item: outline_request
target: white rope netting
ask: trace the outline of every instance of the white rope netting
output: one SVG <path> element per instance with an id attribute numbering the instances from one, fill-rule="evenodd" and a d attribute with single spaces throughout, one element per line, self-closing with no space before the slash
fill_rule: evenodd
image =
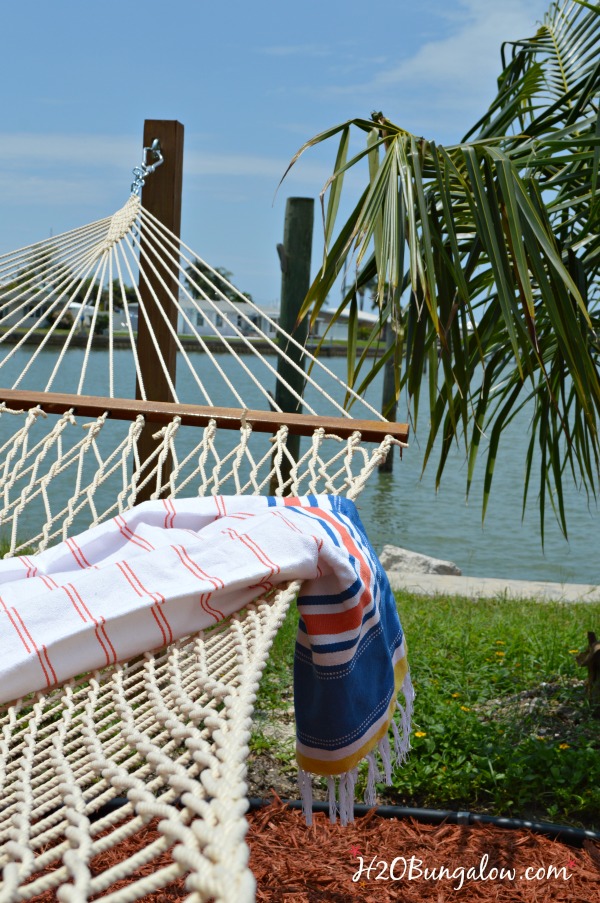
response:
<path id="1" fill-rule="evenodd" d="M 0 900 L 5 903 L 30 900 L 81 903 L 91 899 L 114 903 L 145 899 L 184 875 L 188 901 L 225 901 L 237 903 L 254 900 L 255 882 L 247 864 L 245 778 L 253 703 L 272 640 L 300 585 L 296 582 L 249 606 L 242 614 L 233 616 L 226 628 L 216 628 L 89 677 L 86 681 L 71 681 L 55 691 L 5 710 L 0 716 Z M 138 850 L 124 859 L 119 852 L 125 842 L 139 836 Z M 144 842 L 144 829 L 153 826 L 159 838 Z"/>
<path id="2" fill-rule="evenodd" d="M 374 407 L 350 389 L 338 375 L 285 332 L 267 312 L 244 295 L 143 208 L 134 195 L 117 215 L 0 258 L 0 383 L 6 388 L 34 388 L 39 391 L 114 396 L 127 397 L 139 383 L 142 400 L 147 398 L 136 345 L 136 326 L 142 319 L 148 325 L 162 371 L 176 401 L 191 402 L 179 394 L 178 384 L 189 385 L 196 404 L 224 405 L 224 387 L 234 407 L 280 410 L 272 390 L 283 378 L 277 371 L 277 362 L 291 345 L 300 353 L 306 365 L 290 364 L 303 375 L 308 391 L 301 395 L 288 382 L 284 385 L 306 412 L 316 416 L 334 412 L 341 417 L 361 416 L 381 421 L 386 420 Z M 139 287 L 141 281 L 159 304 L 151 277 L 166 291 L 178 315 L 175 327 L 164 313 L 158 335 L 152 329 L 149 312 Z M 167 335 L 174 341 L 179 355 L 176 387 L 160 349 Z M 64 356 L 77 348 L 80 360 L 79 372 L 66 374 Z M 109 357 L 101 375 L 93 365 L 93 352 L 102 346 Z M 202 352 L 203 367 L 210 364 L 210 375 L 202 379 L 198 371 L 197 353 Z M 116 363 L 120 351 L 127 351 L 128 364 Z M 348 399 L 360 410 L 349 413 Z M 177 276 L 176 288 L 171 285 L 174 270 Z M 284 348 L 276 339 L 285 337 Z"/>
<path id="3" fill-rule="evenodd" d="M 369 449 L 356 431 L 342 438 L 317 425 L 296 458 L 290 454 L 285 413 L 271 435 L 255 432 L 242 414 L 237 431 L 224 431 L 211 419 L 201 428 L 182 425 L 179 415 L 152 427 L 154 445 L 149 453 L 141 440 L 149 425 L 140 412 L 129 421 L 111 419 L 110 403 L 98 417 L 81 416 L 75 405 L 53 414 L 48 393 L 115 398 L 148 398 L 137 343 L 137 327 L 143 320 L 175 403 L 278 411 L 275 386 L 281 380 L 306 413 L 383 421 L 381 414 L 345 386 L 342 379 L 283 332 L 276 320 L 236 290 L 142 207 L 134 194 L 116 215 L 0 258 L 0 387 L 37 394 L 33 405 L 0 398 L 0 534 L 5 554 L 31 554 L 131 508 L 142 497 L 217 494 L 343 494 L 356 499 L 369 476 L 399 440 L 385 435 Z M 0 903 L 53 899 L 72 902 L 140 900 L 184 875 L 190 902 L 213 900 L 243 903 L 254 899 L 254 880 L 247 866 L 244 775 L 253 702 L 272 639 L 299 585 L 294 584 L 258 601 L 223 627 L 18 703 L 0 708 Z M 280 335 L 301 354 L 305 385 L 302 396 L 278 374 L 277 360 L 286 353 Z M 160 836 L 117 865 L 107 854 L 155 819 Z M 166 291 L 177 313 L 176 324 L 165 314 L 159 330 L 153 328 L 145 297 L 156 297 L 156 284 Z M 177 381 L 161 352 L 167 335 L 176 346 Z M 169 864 L 155 864 L 170 850 Z"/>
<path id="4" fill-rule="evenodd" d="M 105 415 L 93 420 L 76 417 L 71 411 L 59 416 L 45 414 L 41 408 L 19 411 L 0 405 L 0 421 L 10 418 L 14 425 L 7 440 L 0 447 L 0 502 L 6 554 L 37 551 L 132 508 L 141 492 L 149 486 L 153 497 L 215 494 L 342 495 L 356 499 L 371 473 L 382 463 L 395 441 L 389 437 L 371 449 L 363 444 L 358 432 L 343 440 L 317 429 L 298 460 L 292 460 L 287 445 L 288 429 L 284 424 L 269 438 L 254 435 L 250 425 L 242 426 L 238 432 L 222 436 L 213 420 L 204 428 L 182 427 L 177 418 L 155 432 L 156 447 L 146 460 L 139 455 L 139 442 L 145 419 L 140 415 L 130 424 L 114 424 Z M 168 458 L 171 468 L 165 476 L 164 464 Z M 282 469 L 287 461 L 289 476 Z"/>

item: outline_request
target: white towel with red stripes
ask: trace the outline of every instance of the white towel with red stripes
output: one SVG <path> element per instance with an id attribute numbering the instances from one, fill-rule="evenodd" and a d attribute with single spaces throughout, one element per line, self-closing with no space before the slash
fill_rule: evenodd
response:
<path id="1" fill-rule="evenodd" d="M 0 560 L 0 701 L 10 701 L 36 690 L 43 690 L 72 677 L 157 648 L 220 621 L 275 584 L 292 579 L 309 579 L 318 575 L 319 541 L 311 534 L 288 527 L 284 509 L 268 506 L 264 497 L 212 497 L 148 502 L 36 555 Z"/>
<path id="2" fill-rule="evenodd" d="M 404 638 L 390 586 L 351 501 L 331 496 L 288 498 L 232 496 L 150 501 L 34 556 L 20 556 L 0 561 L 0 703 L 15 700 L 35 691 L 47 690 L 71 677 L 93 671 L 157 648 L 217 623 L 275 585 L 291 580 L 303 581 L 297 604 L 300 617 L 294 664 L 298 763 L 305 772 L 349 777 L 358 762 L 378 747 L 385 759 L 388 728 L 394 728 L 398 758 L 407 751 L 412 694 Z M 403 690 L 407 705 L 402 711 L 402 738 L 393 722 L 399 691 Z"/>

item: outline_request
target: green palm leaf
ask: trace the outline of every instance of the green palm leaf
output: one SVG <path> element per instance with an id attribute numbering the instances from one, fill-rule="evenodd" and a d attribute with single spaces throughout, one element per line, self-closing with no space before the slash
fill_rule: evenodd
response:
<path id="1" fill-rule="evenodd" d="M 597 196 L 600 149 L 600 59 L 600 8 L 579 0 L 551 4 L 541 26 L 532 37 L 504 45 L 497 97 L 460 145 L 444 147 L 410 134 L 379 113 L 342 123 L 306 142 L 292 162 L 319 142 L 340 138 L 335 168 L 323 191 L 326 250 L 323 264 L 307 296 L 303 313 L 315 316 L 326 301 L 340 273 L 352 259 L 358 268 L 357 285 L 376 275 L 381 321 L 392 319 L 399 339 L 395 355 L 397 398 L 406 388 L 414 426 L 420 432 L 421 388 L 427 386 L 426 463 L 438 448 L 437 480 L 441 480 L 453 442 L 465 442 L 468 492 L 479 456 L 486 454 L 483 499 L 484 514 L 504 429 L 524 406 L 532 409 L 531 440 L 524 465 L 523 507 L 531 490 L 534 461 L 538 461 L 538 498 L 542 522 L 549 506 L 566 533 L 567 525 L 562 499 L 564 480 L 569 477 L 593 496 L 599 488 L 600 350 L 600 211 Z M 366 375 L 367 351 L 355 365 L 356 293 L 351 290 L 338 307 L 337 315 L 350 306 L 349 375 L 362 392 L 382 366 L 381 359 Z M 367 158 L 369 180 L 346 222 L 337 225 L 344 174 Z M 348 160 L 347 150 L 353 129 L 365 134 L 365 148 Z M 374 328 L 368 343 L 379 342 L 379 328 Z"/>

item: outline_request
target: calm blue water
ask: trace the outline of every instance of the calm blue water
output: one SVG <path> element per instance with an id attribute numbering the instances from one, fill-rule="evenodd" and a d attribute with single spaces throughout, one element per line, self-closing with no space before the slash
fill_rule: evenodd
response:
<path id="1" fill-rule="evenodd" d="M 599 513 L 595 504 L 590 511 L 585 494 L 568 484 L 565 501 L 570 534 L 568 543 L 562 535 L 551 512 L 547 515 L 545 549 L 541 544 L 538 509 L 534 481 L 525 517 L 521 519 L 524 466 L 528 435 L 527 415 L 523 414 L 512 426 L 501 442 L 485 524 L 481 523 L 482 467 L 476 477 L 468 504 L 465 500 L 466 464 L 463 451 L 456 448 L 446 466 L 441 487 L 436 495 L 434 484 L 436 459 L 435 454 L 425 474 L 421 477 L 425 433 L 413 437 L 401 461 L 396 451 L 393 474 L 375 474 L 358 502 L 361 515 L 376 550 L 389 543 L 454 561 L 465 574 L 563 582 L 600 583 Z M 83 388 L 88 394 L 108 394 L 107 353 L 96 350 L 90 358 L 90 380 Z M 84 353 L 73 349 L 62 364 L 60 381 L 52 387 L 54 391 L 74 391 Z M 131 396 L 135 387 L 129 352 L 116 352 L 117 395 Z M 209 372 L 201 355 L 195 355 L 194 364 L 205 378 L 215 404 L 233 405 L 232 398 L 215 375 Z M 191 403 L 204 403 L 189 374 L 180 366 L 177 382 L 180 399 Z M 18 352 L 2 370 L 1 384 L 11 385 L 29 358 L 27 352 Z M 236 373 L 234 378 L 244 398 L 249 397 L 247 376 Z M 344 359 L 337 358 L 325 362 L 343 378 L 346 364 Z M 23 389 L 45 384 L 37 370 L 22 384 Z M 42 358 L 46 377 L 51 372 L 54 356 L 51 351 Z M 0 439 L 13 427 L 4 416 L 0 421 Z M 377 384 L 369 396 L 373 404 L 378 405 L 381 389 Z M 226 370 L 231 366 L 228 359 L 222 355 L 218 361 Z"/>

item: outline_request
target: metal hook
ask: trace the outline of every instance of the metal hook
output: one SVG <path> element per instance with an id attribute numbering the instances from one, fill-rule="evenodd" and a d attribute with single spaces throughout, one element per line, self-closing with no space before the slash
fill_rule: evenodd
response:
<path id="1" fill-rule="evenodd" d="M 133 195 L 140 195 L 142 187 L 144 186 L 146 177 L 155 171 L 164 161 L 159 138 L 153 140 L 151 147 L 143 147 L 143 160 L 141 165 L 133 169 L 133 173 L 135 179 L 131 186 L 131 191 Z M 148 163 L 149 155 L 152 155 L 152 162 Z"/>

